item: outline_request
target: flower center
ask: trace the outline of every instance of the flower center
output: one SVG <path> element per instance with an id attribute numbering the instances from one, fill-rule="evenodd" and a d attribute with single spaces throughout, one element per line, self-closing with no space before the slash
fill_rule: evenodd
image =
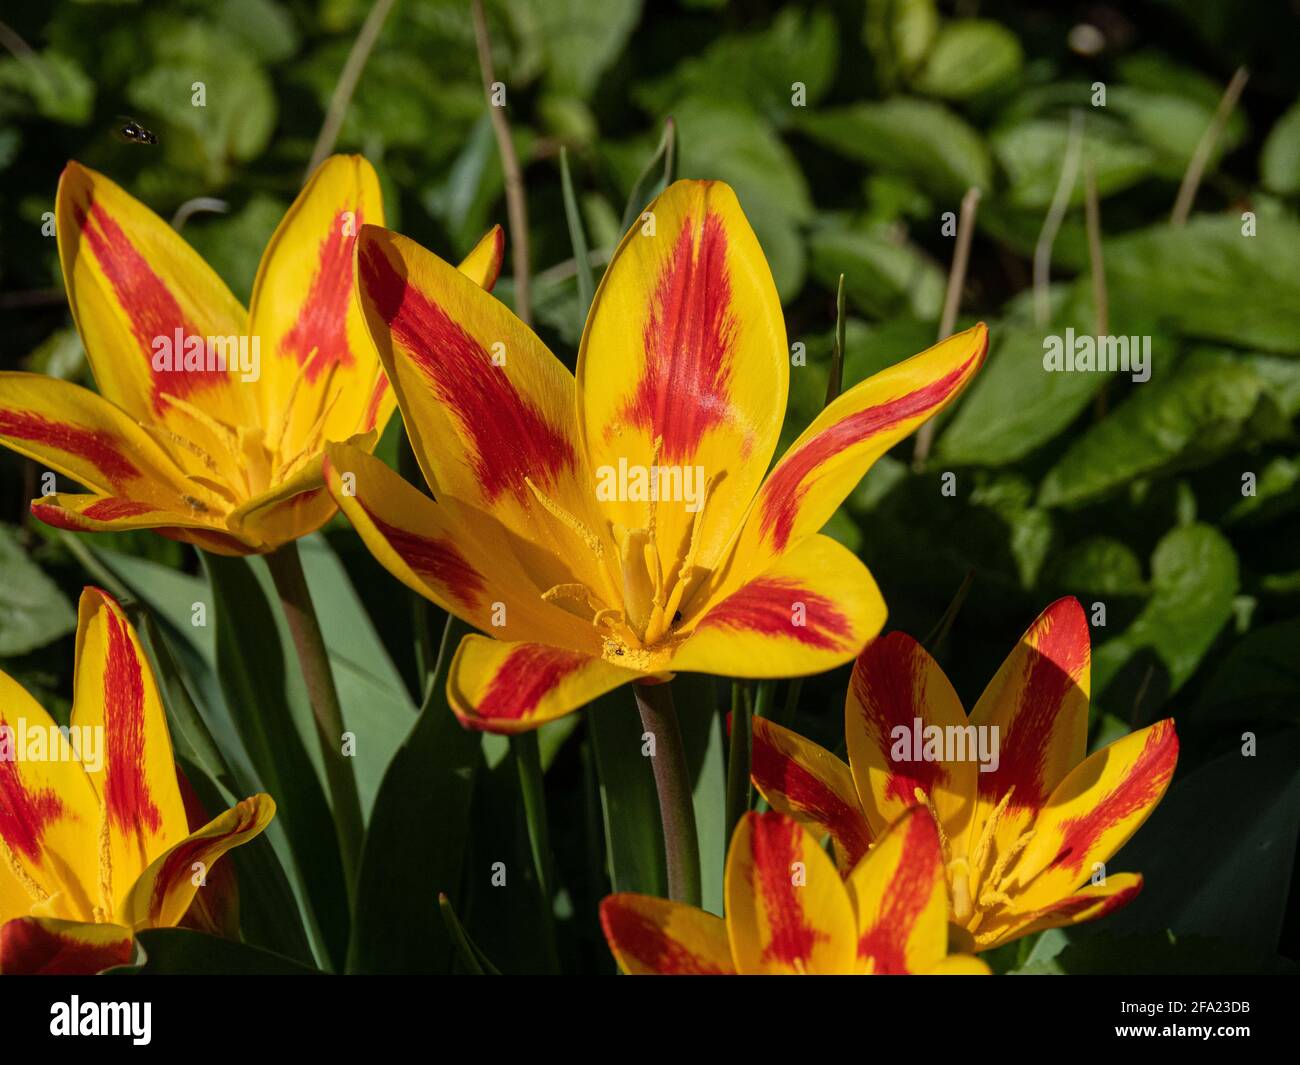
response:
<path id="1" fill-rule="evenodd" d="M 650 670 L 664 647 L 672 641 L 675 627 L 682 621 L 682 606 L 701 573 L 695 562 L 711 482 L 705 485 L 703 499 L 692 517 L 689 536 L 666 558 L 658 531 L 658 499 L 647 500 L 644 525 L 631 528 L 610 522 L 609 533 L 617 548 L 617 558 L 611 558 L 602 541 L 578 519 L 541 491 L 530 478 L 526 478 L 526 484 L 545 511 L 582 540 L 596 562 L 602 588 L 598 590 L 580 582 L 557 584 L 543 593 L 543 598 L 582 615 L 604 631 L 604 657 L 615 664 Z M 661 442 L 656 443 L 653 463 L 657 465 Z"/>
<path id="2" fill-rule="evenodd" d="M 958 854 L 943 830 L 930 797 L 919 787 L 915 789 L 915 797 L 932 812 L 939 830 L 950 894 L 953 922 L 974 933 L 986 916 L 1010 904 L 1011 900 L 1005 889 L 1014 865 L 1036 835 L 1034 829 L 1022 830 L 1002 854 L 995 854 L 997 830 L 1004 817 L 1014 791 L 1014 785 L 1003 796 L 985 823 L 975 847 L 969 854 Z"/>

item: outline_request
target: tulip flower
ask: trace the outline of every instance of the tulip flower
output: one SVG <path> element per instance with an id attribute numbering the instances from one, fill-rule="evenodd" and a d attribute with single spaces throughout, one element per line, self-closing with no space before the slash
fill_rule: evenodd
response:
<path id="1" fill-rule="evenodd" d="M 0 372 L 0 442 L 88 488 L 88 493 L 54 493 L 32 502 L 33 515 L 59 528 L 93 531 L 150 528 L 221 554 L 265 553 L 319 528 L 336 510 L 320 481 L 323 443 L 345 439 L 368 451 L 394 409 L 391 392 L 352 297 L 355 235 L 365 223 L 384 221 L 380 189 L 374 169 L 360 156 L 333 156 L 316 170 L 281 222 L 263 255 L 247 312 L 212 269 L 166 222 L 106 177 L 72 162 L 60 179 L 56 208 L 58 246 L 69 303 L 100 392 L 38 374 Z M 476 283 L 490 286 L 499 271 L 502 235 L 494 229 L 461 266 Z"/>
<path id="2" fill-rule="evenodd" d="M 847 661 L 882 627 L 886 610 L 873 578 L 852 552 L 818 532 L 878 456 L 952 401 L 983 362 L 986 328 L 974 327 L 851 388 L 828 406 L 765 478 L 785 412 L 791 355 L 772 274 L 732 190 L 720 182 L 677 181 L 653 202 L 618 247 L 595 296 L 578 353 L 576 378 L 513 313 L 453 268 L 402 236 L 368 225 L 361 230 L 357 262 L 360 303 L 434 500 L 407 483 L 353 443 L 327 447 L 326 484 L 375 557 L 404 584 L 485 633 L 465 636 L 451 663 L 447 698 L 463 724 L 506 733 L 531 730 L 628 681 L 660 681 L 681 670 L 754 678 L 816 673 Z"/>
<path id="3" fill-rule="evenodd" d="M 217 862 L 227 851 L 258 836 L 272 819 L 276 805 L 265 793 L 253 796 L 193 831 L 174 757 L 158 686 L 133 629 L 117 602 L 99 589 L 86 588 L 79 604 L 73 703 L 69 728 L 65 733 L 16 681 L 0 671 L 0 973 L 89 973 L 129 961 L 136 930 L 177 926 L 197 911 L 220 912 L 222 901 L 201 896 L 218 889 Z"/>
<path id="4" fill-rule="evenodd" d="M 1107 873 L 1106 863 L 1146 820 L 1167 789 L 1177 761 L 1178 743 L 1172 718 L 1131 733 L 1085 758 L 1089 709 L 1090 634 L 1085 614 L 1077 599 L 1064 598 L 1051 605 L 1035 620 L 984 691 L 969 718 L 943 671 L 918 643 L 903 633 L 892 633 L 868 644 L 855 664 L 844 712 L 848 765 L 823 748 L 769 721 L 754 718 L 752 780 L 770 804 L 832 838 L 841 870 L 848 870 L 911 805 L 921 801 L 933 812 L 940 830 L 954 923 L 966 931 L 970 949 L 983 951 L 1047 928 L 1067 926 L 1102 917 L 1131 901 L 1142 888 L 1140 873 Z M 977 751 L 991 752 L 995 736 L 997 756 L 981 759 Z"/>
<path id="5" fill-rule="evenodd" d="M 601 923 L 610 948 L 624 973 L 672 975 L 746 975 L 989 974 L 986 964 L 969 955 L 948 953 L 949 915 L 939 835 L 930 813 L 916 806 L 901 817 L 843 879 L 814 836 L 793 819 L 777 812 L 747 813 L 737 825 L 729 847 L 725 875 L 725 919 L 680 903 L 627 892 L 607 897 L 600 906 Z"/>

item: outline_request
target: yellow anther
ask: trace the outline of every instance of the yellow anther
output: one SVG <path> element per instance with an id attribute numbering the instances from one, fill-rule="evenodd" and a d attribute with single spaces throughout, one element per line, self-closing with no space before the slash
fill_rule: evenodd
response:
<path id="1" fill-rule="evenodd" d="M 965 858 L 957 858 L 949 864 L 948 869 L 952 899 L 952 917 L 959 923 L 965 922 L 971 917 L 973 908 L 970 890 L 970 870 Z"/>
<path id="2" fill-rule="evenodd" d="M 105 909 L 113 905 L 112 882 L 112 851 L 108 809 L 106 804 L 102 809 L 99 836 L 98 877 L 98 887 L 102 904 Z"/>
<path id="3" fill-rule="evenodd" d="M 986 878 L 986 883 L 992 888 L 998 888 L 1007 871 L 1024 851 L 1036 834 L 1036 830 L 1031 830 L 1022 834 L 1006 852 L 998 858 L 992 870 Z"/>
<path id="4" fill-rule="evenodd" d="M 933 802 L 923 789 L 918 786 L 914 788 L 914 796 L 918 803 L 926 807 L 933 819 L 938 832 L 945 865 L 951 861 L 950 846 L 944 827 Z"/>
<path id="5" fill-rule="evenodd" d="M 539 503 L 554 517 L 582 540 L 598 561 L 604 562 L 604 552 L 602 543 L 590 529 L 578 519 L 542 492 L 531 478 L 526 476 L 525 483 Z"/>
<path id="6" fill-rule="evenodd" d="M 45 902 L 49 898 L 48 894 L 30 875 L 2 837 L 0 837 L 0 849 L 15 877 L 35 903 Z"/>
<path id="7" fill-rule="evenodd" d="M 1014 784 L 1003 796 L 986 822 L 974 853 L 973 864 L 976 870 L 983 870 L 986 863 L 999 821 L 1006 809 L 1014 792 Z"/>

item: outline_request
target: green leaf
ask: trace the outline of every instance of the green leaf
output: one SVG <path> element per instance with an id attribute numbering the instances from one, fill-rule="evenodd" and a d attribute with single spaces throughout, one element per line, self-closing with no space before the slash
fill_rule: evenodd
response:
<path id="1" fill-rule="evenodd" d="M 108 975 L 190 975 L 281 976 L 322 975 L 320 971 L 266 950 L 182 928 L 144 929 L 135 938 L 135 955 L 130 964 L 107 970 Z"/>
<path id="2" fill-rule="evenodd" d="M 277 62 L 293 56 L 299 46 L 299 36 L 293 17 L 275 0 L 224 0 L 215 10 L 216 25 L 235 36 L 257 57 L 268 62 Z"/>
<path id="3" fill-rule="evenodd" d="M 1024 57 L 1020 42 L 1012 32 L 997 22 L 983 19 L 962 19 L 946 23 L 935 40 L 926 62 L 913 83 L 913 87 L 924 94 L 957 100 L 968 98 L 1009 82 L 1020 73 Z"/>
<path id="4" fill-rule="evenodd" d="M 969 124 L 942 105 L 928 100 L 897 97 L 879 103 L 863 103 L 809 114 L 797 120 L 798 127 L 819 142 L 853 160 L 909 177 L 917 186 L 936 195 L 956 200 L 971 186 L 987 190 L 992 188 L 992 162 L 980 136 Z"/>
<path id="5" fill-rule="evenodd" d="M 320 620 L 346 724 L 356 735 L 355 770 L 363 811 L 369 810 L 391 759 L 411 728 L 418 711 L 400 674 L 384 646 L 340 561 L 323 538 L 311 535 L 298 541 L 304 570 Z M 269 575 L 262 585 L 271 596 Z"/>
<path id="6" fill-rule="evenodd" d="M 1222 657 L 1188 716 L 1194 719 L 1232 720 L 1247 728 L 1269 719 L 1300 724 L 1300 665 L 1296 652 L 1300 645 L 1300 619 L 1291 619 L 1251 631 Z"/>
<path id="7" fill-rule="evenodd" d="M 701 55 L 684 58 L 671 73 L 635 91 L 637 102 L 653 114 L 672 114 L 680 102 L 691 97 L 735 102 L 753 107 L 779 127 L 788 124 L 797 113 L 791 103 L 796 82 L 804 86 L 806 107 L 817 103 L 829 89 L 834 78 L 838 56 L 838 33 L 834 17 L 825 9 L 806 13 L 792 7 L 779 11 L 768 27 L 753 33 L 727 34 L 716 39 Z"/>
<path id="8" fill-rule="evenodd" d="M 1105 258 L 1113 319 L 1158 317 L 1183 334 L 1279 354 L 1300 355 L 1300 223 L 1282 214 L 1260 214 L 1255 236 L 1245 236 L 1239 215 L 1194 217 L 1180 229 L 1161 224 L 1105 243 Z"/>
<path id="9" fill-rule="evenodd" d="M 585 97 L 593 91 L 601 75 L 621 53 L 641 14 L 641 0 L 523 0 L 508 7 L 521 35 L 534 37 L 547 67 L 547 79 L 552 89 Z"/>
<path id="10" fill-rule="evenodd" d="M 445 684 L 452 653 L 467 628 L 458 621 L 446 627 L 437 671 L 430 678 L 428 697 L 383 777 L 369 823 L 358 882 L 357 902 L 347 970 L 364 973 L 450 973 L 454 951 L 438 911 L 438 892 L 457 900 L 470 822 L 469 813 L 475 778 L 482 761 L 480 735 L 461 727 L 446 702 Z"/>
<path id="11" fill-rule="evenodd" d="M 206 23 L 191 20 L 161 40 L 157 64 L 134 77 L 126 89 L 132 106 L 164 120 L 168 127 L 160 132 L 160 145 L 169 163 L 203 176 L 210 184 L 225 182 L 231 163 L 253 159 L 263 152 L 274 128 L 278 109 L 270 78 L 243 41 Z"/>
<path id="12" fill-rule="evenodd" d="M 277 804 L 276 820 L 283 823 L 297 868 L 336 969 L 341 969 L 346 950 L 348 919 L 346 892 L 334 825 L 318 771 L 304 743 L 303 731 L 294 719 L 295 707 L 300 718 L 306 701 L 301 672 L 279 618 L 247 559 L 203 554 L 203 559 L 212 589 L 217 671 L 227 704 L 264 789 L 273 796 Z"/>
<path id="13" fill-rule="evenodd" d="M 1141 871 L 1145 884 L 1138 898 L 1105 922 L 1109 933 L 1170 929 L 1177 935 L 1216 936 L 1244 951 L 1271 955 L 1279 950 L 1279 938 L 1285 919 L 1300 818 L 1300 731 L 1260 735 L 1256 755 L 1247 757 L 1235 749 L 1176 781 L 1147 822 L 1109 864 L 1109 869 Z"/>
<path id="14" fill-rule="evenodd" d="M 1100 693 L 1103 706 L 1126 717 L 1132 708 L 1131 690 L 1143 690 L 1143 705 L 1158 706 L 1186 682 L 1233 613 L 1233 601 L 1239 589 L 1238 561 L 1231 545 L 1214 527 L 1196 523 L 1173 529 L 1160 540 L 1152 556 L 1151 598 L 1127 630 L 1094 648 L 1092 660 L 1093 691 Z"/>
<path id="15" fill-rule="evenodd" d="M 725 750 L 725 725 L 723 717 L 718 711 L 717 684 L 712 676 L 701 674 L 681 674 L 673 681 L 674 701 L 677 709 L 688 767 L 692 780 L 693 809 L 695 815 L 701 862 L 702 902 L 704 910 L 722 916 L 724 907 L 723 876 L 729 839 L 726 822 L 727 760 Z"/>
<path id="16" fill-rule="evenodd" d="M 3 57 L 0 61 L 0 119 L 17 109 L 5 97 L 14 91 L 30 98 L 37 113 L 43 118 L 69 125 L 83 125 L 89 121 L 94 108 L 95 84 L 76 60 L 54 51 Z"/>
<path id="17" fill-rule="evenodd" d="M 1170 182 L 1180 180 L 1203 135 L 1213 120 L 1217 99 L 1208 102 L 1189 98 L 1176 92 L 1145 89 L 1116 84 L 1110 89 L 1107 100 L 1108 109 L 1125 118 L 1134 136 L 1153 150 L 1155 169 Z M 1207 161 L 1207 172 L 1212 172 L 1221 158 L 1237 147 L 1245 137 L 1246 129 L 1240 112 L 1236 112 L 1215 142 Z"/>
<path id="18" fill-rule="evenodd" d="M 235 295 L 246 303 L 249 299 L 262 254 L 285 213 L 288 204 L 279 198 L 257 193 L 237 212 L 228 216 L 197 215 L 185 226 L 184 237 L 227 283 Z"/>
<path id="19" fill-rule="evenodd" d="M 618 689 L 596 700 L 584 711 L 596 761 L 604 821 L 609 876 L 614 892 L 630 891 L 664 897 L 668 893 L 663 836 L 660 821 L 657 793 L 650 759 L 642 754 L 642 725 L 630 690 Z"/>
<path id="20" fill-rule="evenodd" d="M 1291 106 L 1275 124 L 1266 139 L 1260 155 L 1260 172 L 1263 184 L 1272 191 L 1281 195 L 1295 195 L 1300 192 L 1300 101 Z"/>
<path id="21" fill-rule="evenodd" d="M 1122 596 L 1145 595 L 1147 590 L 1140 560 L 1132 548 L 1120 540 L 1103 536 L 1093 536 L 1067 547 L 1060 557 L 1055 560 L 1052 567 L 1052 581 L 1054 586 L 1078 595 Z"/>
<path id="22" fill-rule="evenodd" d="M 862 37 L 871 55 L 876 76 L 882 88 L 890 89 L 911 76 L 922 63 L 934 40 L 940 19 L 933 0 L 868 0 L 863 27 Z"/>
<path id="23" fill-rule="evenodd" d="M 1019 975 L 1053 975 L 1204 976 L 1208 973 L 1244 975 L 1294 972 L 1295 964 L 1271 952 L 1259 953 L 1229 939 L 1204 936 L 1177 936 L 1167 933 L 1143 935 L 1117 935 L 1110 931 L 1111 922 L 1100 922 L 1107 931 L 1099 934 L 1086 934 L 1077 942 L 1056 946 L 1056 953 L 1046 957 L 1030 957 L 1026 964 L 1012 971 Z"/>
<path id="24" fill-rule="evenodd" d="M 945 291 L 944 271 L 912 244 L 891 239 L 885 235 L 861 229 L 848 228 L 829 222 L 813 232 L 810 239 L 811 267 L 814 277 L 827 288 L 836 289 L 840 275 L 844 275 L 846 295 L 862 311 L 873 318 L 886 319 L 900 314 L 937 322 Z"/>
<path id="25" fill-rule="evenodd" d="M 17 528 L 0 524 L 0 586 L 5 590 L 0 599 L 0 657 L 10 657 L 27 653 L 73 631 L 77 622 L 76 611 L 58 587 L 26 553 L 20 545 Z"/>
<path id="26" fill-rule="evenodd" d="M 940 438 L 937 455 L 947 461 L 962 464 L 998 465 L 1017 461 L 1056 437 L 1074 422 L 1112 375 L 1093 372 L 1048 372 L 1044 367 L 1044 330 L 1003 324 L 990 329 L 991 349 L 986 363 Z"/>
<path id="27" fill-rule="evenodd" d="M 994 154 L 1009 179 L 1011 205 L 1022 208 L 1045 209 L 1051 202 L 1059 182 L 1068 139 L 1068 120 L 1064 118 L 1034 118 L 1001 128 L 994 133 L 991 141 Z M 1154 153 L 1150 148 L 1133 140 L 1118 122 L 1090 114 L 1084 124 L 1082 156 L 1094 165 L 1099 197 L 1104 197 L 1131 187 L 1153 171 Z M 1084 198 L 1084 183 L 1080 176 L 1073 187 L 1069 203 L 1074 206 L 1082 205 Z"/>
<path id="28" fill-rule="evenodd" d="M 1236 443 L 1260 399 L 1264 382 L 1250 365 L 1227 354 L 1197 350 L 1173 367 L 1162 370 L 1157 364 L 1148 383 L 1140 384 L 1107 418 L 1090 426 L 1069 448 L 1044 479 L 1039 497 L 1045 506 L 1076 506 L 1123 487 L 1134 479 L 1205 464 Z M 1085 376 L 1089 374 L 1057 373 L 1056 377 Z"/>

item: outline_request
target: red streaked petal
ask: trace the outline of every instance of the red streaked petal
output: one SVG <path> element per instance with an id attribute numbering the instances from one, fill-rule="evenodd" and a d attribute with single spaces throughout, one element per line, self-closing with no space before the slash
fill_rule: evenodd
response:
<path id="1" fill-rule="evenodd" d="M 850 762 L 863 808 L 875 834 L 880 834 L 918 801 L 918 789 L 929 799 L 947 834 L 960 839 L 972 815 L 975 787 L 977 744 L 957 695 L 941 668 L 917 641 L 902 632 L 893 632 L 875 639 L 865 647 L 854 666 L 845 705 L 845 733 Z M 962 739 L 965 757 L 951 761 L 925 759 L 916 748 L 918 721 L 921 738 L 932 725 Z"/>
<path id="2" fill-rule="evenodd" d="M 1166 792 L 1176 767 L 1179 743 L 1172 719 L 1166 719 L 1128 735 L 1087 757 L 1054 790 L 1034 822 L 1035 837 L 1012 872 L 1016 881 L 1024 885 L 1017 899 L 1017 910 L 1042 907 L 1069 893 L 1105 868 L 1105 864 L 1141 826 Z"/>
<path id="3" fill-rule="evenodd" d="M 999 848 L 1010 847 L 1058 784 L 1084 757 L 1087 733 L 1090 674 L 1090 634 L 1084 609 L 1076 599 L 1066 596 L 1047 607 L 1031 625 L 985 689 L 970 716 L 970 723 L 980 729 L 996 729 L 1000 748 L 998 769 L 978 774 L 976 807 L 971 826 L 971 840 L 978 840 L 988 817 L 1006 794 L 1012 793 L 995 831 Z"/>
<path id="4" fill-rule="evenodd" d="M 129 929 L 113 924 L 89 923 L 37 917 L 25 917 L 9 921 L 0 928 L 0 975 L 90 975 L 130 961 L 133 936 Z"/>
<path id="5" fill-rule="evenodd" d="M 871 829 L 862 813 L 849 766 L 822 747 L 764 718 L 753 718 L 751 776 L 754 784 L 772 808 L 793 817 L 811 830 L 830 835 L 836 847 L 837 862 L 842 872 L 848 872 L 868 850 L 872 837 Z"/>
<path id="6" fill-rule="evenodd" d="M 673 656 L 671 668 L 680 671 L 698 671 L 738 677 L 783 677 L 821 672 L 848 661 L 884 625 L 885 607 L 871 574 L 847 548 L 825 536 L 813 536 L 773 564 L 769 570 L 731 592 L 710 601 L 701 594 L 687 606 L 685 626 L 695 625 Z"/>
<path id="7" fill-rule="evenodd" d="M 120 606 L 104 591 L 91 587 L 85 588 L 79 606 L 72 725 L 103 730 L 103 766 L 86 768 L 106 811 L 113 904 L 123 898 L 137 876 L 172 842 L 186 834 L 187 822 L 175 772 L 175 761 L 160 693 L 137 637 Z"/>
<path id="8" fill-rule="evenodd" d="M 721 918 L 679 903 L 638 894 L 624 893 L 605 897 L 600 906 L 600 920 L 608 945 L 624 973 L 643 975 L 722 975 L 734 973 L 725 923 Z"/>
<path id="9" fill-rule="evenodd" d="M 747 813 L 736 828 L 729 850 L 724 881 L 728 932 L 737 969 L 741 974 L 848 974 L 854 970 L 854 918 L 848 895 L 831 860 L 810 834 L 791 818 L 777 812 Z"/>
<path id="10" fill-rule="evenodd" d="M 447 686 L 448 702 L 464 726 L 488 731 L 510 733 L 528 731 L 572 711 L 604 693 L 641 676 L 631 670 L 617 668 L 590 654 L 532 643 L 510 643 L 472 634 L 463 639 L 452 661 Z"/>
<path id="11" fill-rule="evenodd" d="M 943 958 L 947 951 L 948 900 L 940 838 L 933 818 L 924 807 L 912 807 L 885 833 L 849 876 L 847 884 L 854 906 L 858 927 L 857 956 L 866 971 L 876 974 L 902 974 L 923 972 Z"/>
<path id="12" fill-rule="evenodd" d="M 275 803 L 268 795 L 259 794 L 240 802 L 197 831 L 184 836 L 156 857 L 130 888 L 121 911 L 121 919 L 135 929 L 150 927 L 175 927 L 186 916 L 198 891 L 207 889 L 206 875 L 228 851 L 257 837 L 269 824 L 275 813 Z"/>
<path id="13" fill-rule="evenodd" d="M 144 421 L 166 413 L 169 395 L 192 401 L 231 424 L 239 424 L 252 408 L 251 395 L 229 371 L 204 365 L 187 368 L 155 358 L 163 341 L 177 359 L 183 359 L 189 341 L 242 336 L 247 330 L 247 316 L 221 280 L 171 226 L 109 179 L 74 162 L 67 165 L 60 179 L 56 208 L 59 251 L 70 304 L 102 395 Z"/>
<path id="14" fill-rule="evenodd" d="M 695 515 L 679 500 L 658 502 L 656 520 L 661 566 L 670 573 L 678 545 L 688 534 L 696 538 L 698 566 L 712 570 L 741 522 L 774 449 L 785 410 L 789 371 L 784 322 L 775 286 L 762 251 L 732 189 L 718 181 L 677 181 L 654 200 L 620 243 L 595 295 L 578 355 L 578 409 L 589 468 L 698 467 L 709 484 L 708 503 L 694 533 Z M 645 526 L 645 506 L 635 499 L 601 499 L 604 519 L 629 529 Z"/>

